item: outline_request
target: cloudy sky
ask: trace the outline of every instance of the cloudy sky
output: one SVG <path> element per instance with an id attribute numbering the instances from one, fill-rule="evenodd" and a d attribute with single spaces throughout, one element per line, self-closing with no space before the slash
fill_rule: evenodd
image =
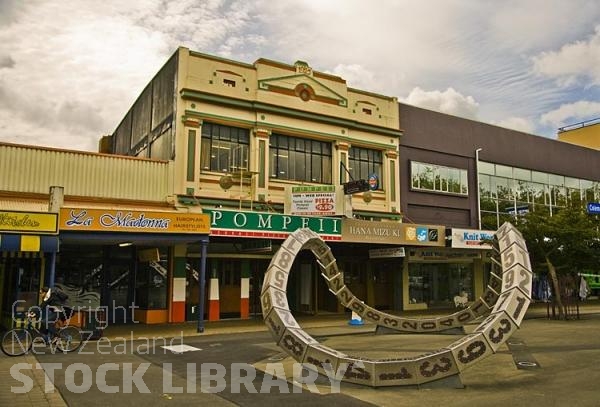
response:
<path id="1" fill-rule="evenodd" d="M 94 151 L 100 136 L 111 133 L 144 87 L 178 46 L 248 63 L 262 57 L 292 64 L 297 60 L 307 61 L 313 69 L 342 76 L 352 87 L 393 96 L 406 103 L 555 139 L 557 127 L 600 117 L 600 0 L 271 0 L 161 0 L 0 0 L 0 141 Z"/>

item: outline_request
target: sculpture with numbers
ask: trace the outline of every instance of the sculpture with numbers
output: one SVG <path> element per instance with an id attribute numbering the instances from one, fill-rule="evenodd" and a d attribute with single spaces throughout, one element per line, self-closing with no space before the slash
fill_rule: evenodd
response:
<path id="1" fill-rule="evenodd" d="M 353 294 L 346 285 L 331 250 L 319 235 L 309 229 L 299 229 L 289 235 L 273 258 L 266 272 L 261 294 L 262 315 L 276 343 L 293 358 L 324 375 L 327 368 L 337 372 L 340 366 L 346 366 L 343 381 L 372 386 L 418 385 L 455 375 L 498 350 L 520 326 L 531 300 L 532 274 L 529 257 L 524 239 L 518 230 L 510 223 L 504 223 L 494 235 L 495 264 L 499 266 L 501 276 L 492 273 L 487 287 L 483 295 L 468 307 L 450 315 L 433 318 L 407 318 L 382 312 L 367 305 Z M 289 309 L 286 292 L 288 277 L 295 258 L 301 250 L 310 250 L 315 256 L 330 290 L 342 305 L 354 311 L 364 319 L 393 330 L 418 333 L 433 333 L 459 327 L 479 317 L 489 314 L 471 333 L 441 349 L 415 357 L 381 360 L 350 356 L 321 344 L 305 332 L 296 321 Z"/>

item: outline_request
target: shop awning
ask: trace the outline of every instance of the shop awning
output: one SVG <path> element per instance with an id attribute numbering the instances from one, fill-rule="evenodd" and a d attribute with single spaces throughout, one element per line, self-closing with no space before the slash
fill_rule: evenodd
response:
<path id="1" fill-rule="evenodd" d="M 168 246 L 178 244 L 190 244 L 209 241 L 209 234 L 168 234 L 146 233 L 104 233 L 68 232 L 61 231 L 60 236 L 61 244 L 66 245 L 95 245 L 93 244 L 106 245 L 117 244 L 123 242 L 131 242 L 133 245 L 150 247 L 155 246 Z"/>
<path id="2" fill-rule="evenodd" d="M 33 252 L 58 252 L 59 246 L 59 241 L 58 236 L 32 235 L 12 234 L 0 234 L 0 251 L 10 251 Z"/>

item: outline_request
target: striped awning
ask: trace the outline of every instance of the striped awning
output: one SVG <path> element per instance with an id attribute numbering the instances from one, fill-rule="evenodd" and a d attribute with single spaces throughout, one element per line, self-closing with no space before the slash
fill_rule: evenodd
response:
<path id="1" fill-rule="evenodd" d="M 59 241 L 58 236 L 34 235 L 10 234 L 0 234 L 0 251 L 40 252 L 58 252 L 59 246 Z"/>

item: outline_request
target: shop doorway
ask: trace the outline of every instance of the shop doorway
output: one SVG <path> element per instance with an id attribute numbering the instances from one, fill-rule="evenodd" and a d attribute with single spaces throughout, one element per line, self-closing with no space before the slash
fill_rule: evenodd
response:
<path id="1" fill-rule="evenodd" d="M 288 277 L 287 292 L 287 297 L 290 310 L 294 313 L 299 314 L 305 314 L 312 315 L 316 314 L 317 308 L 317 297 L 316 293 L 317 287 L 317 276 L 319 272 L 319 268 L 312 254 L 306 251 L 303 251 L 298 254 Z"/>
<path id="2" fill-rule="evenodd" d="M 199 292 L 200 259 L 188 258 L 186 264 L 186 321 L 197 321 L 199 317 Z M 204 304 L 203 320 L 206 320 L 208 316 L 208 277 L 205 277 Z"/>
<path id="3" fill-rule="evenodd" d="M 402 280 L 394 277 L 402 275 L 402 260 L 397 260 L 387 259 L 385 260 L 374 260 L 371 264 L 372 269 L 371 273 L 373 284 L 373 299 L 372 303 L 373 307 L 379 310 L 394 310 L 394 288 L 397 280 Z"/>
<path id="4" fill-rule="evenodd" d="M 469 299 L 473 299 L 473 267 L 472 263 L 461 263 L 457 264 L 441 263 L 414 263 L 409 265 L 409 293 L 410 303 L 425 303 L 430 308 L 451 308 L 455 306 L 453 299 L 456 295 L 466 294 Z"/>
<path id="5" fill-rule="evenodd" d="M 1 306 L 3 315 L 3 324 L 8 329 L 12 324 L 12 320 L 17 314 L 26 312 L 30 307 L 38 305 L 41 286 L 42 264 L 42 259 L 36 254 L 29 256 L 6 256 L 0 257 L 0 275 L 3 275 L 2 284 L 2 302 Z"/>
<path id="6" fill-rule="evenodd" d="M 269 265 L 269 260 L 255 259 L 250 260 L 249 294 L 249 316 L 253 318 L 262 318 L 262 309 L 260 296 L 264 280 L 264 276 Z"/>
<path id="7" fill-rule="evenodd" d="M 107 312 L 107 323 L 127 323 L 133 321 L 133 306 L 135 302 L 134 294 L 136 277 L 136 264 L 133 248 L 129 247 L 122 248 L 109 246 L 105 246 L 104 251 L 101 283 L 102 287 L 101 300 L 101 304 Z"/>

